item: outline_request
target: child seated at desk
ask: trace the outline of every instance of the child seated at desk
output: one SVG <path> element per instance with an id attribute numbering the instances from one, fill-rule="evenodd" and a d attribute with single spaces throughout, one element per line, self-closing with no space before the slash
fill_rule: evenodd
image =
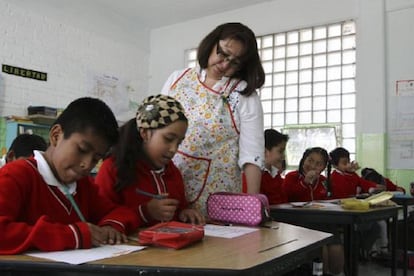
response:
<path id="1" fill-rule="evenodd" d="M 0 254 L 18 254 L 30 249 L 39 249 L 43 251 L 55 251 L 69 249 L 88 248 L 105 244 L 114 244 L 128 241 L 125 234 L 139 227 L 135 214 L 127 208 L 117 206 L 99 196 L 98 192 L 89 175 L 90 171 L 116 141 L 118 136 L 116 119 L 108 106 L 100 100 L 92 98 L 81 98 L 71 102 L 53 124 L 49 133 L 49 146 L 44 153 L 39 151 L 34 151 L 34 157 L 18 160 L 7 164 L 0 171 Z"/>
<path id="2" fill-rule="evenodd" d="M 102 195 L 114 202 L 128 207 L 135 212 L 137 217 L 143 225 L 149 226 L 162 221 L 179 220 L 184 222 L 204 224 L 204 217 L 197 210 L 189 208 L 184 191 L 184 183 L 180 172 L 174 164 L 172 159 L 185 135 L 188 124 L 183 108 L 180 103 L 173 98 L 165 95 L 148 96 L 138 109 L 136 116 L 120 128 L 120 140 L 115 146 L 110 157 L 105 160 L 100 168 L 95 181 L 99 186 Z"/>
<path id="3" fill-rule="evenodd" d="M 365 168 L 361 170 L 361 177 L 366 180 L 376 183 L 378 185 L 382 186 L 382 189 L 389 191 L 402 192 L 404 195 L 406 191 L 404 188 L 396 185 L 389 179 L 385 177 L 372 168 Z"/>
<path id="4" fill-rule="evenodd" d="M 270 204 L 278 204 L 287 202 L 287 198 L 282 186 L 283 186 L 283 179 L 280 173 L 284 170 L 285 150 L 288 139 L 288 135 L 283 134 L 273 129 L 266 129 L 264 133 L 265 139 L 265 165 L 262 171 L 261 187 L 260 192 L 267 196 Z"/>
<path id="5" fill-rule="evenodd" d="M 320 147 L 313 147 L 305 151 L 300 161 L 298 170 L 290 172 L 286 175 L 284 183 L 284 191 L 286 192 L 289 202 L 302 201 L 324 200 L 327 199 L 327 190 L 325 186 L 325 182 L 326 178 L 322 174 L 326 167 L 329 159 L 327 151 Z M 344 252 L 343 245 L 336 227 L 330 227 L 327 225 L 313 225 L 310 227 L 322 231 L 327 231 L 333 233 L 336 238 L 334 242 L 323 248 L 323 267 L 324 273 L 330 273 L 333 275 L 343 275 L 344 261 Z"/>
<path id="6" fill-rule="evenodd" d="M 359 169 L 358 163 L 354 162 L 350 162 L 350 155 L 349 151 L 342 147 L 338 147 L 329 153 L 330 160 L 327 171 L 327 185 L 330 189 L 330 197 L 334 199 L 353 197 L 361 193 L 372 193 L 384 189 L 383 187 L 373 182 L 364 179 L 357 175 L 355 171 Z M 333 167 L 333 171 L 331 172 L 332 167 Z"/>
<path id="7" fill-rule="evenodd" d="M 328 162 L 328 154 L 325 149 L 318 147 L 314 147 L 306 150 L 303 155 L 300 161 L 298 170 L 292 171 L 287 174 L 285 178 L 283 187 L 289 202 L 295 202 L 321 200 L 327 199 L 327 191 L 324 185 L 326 178 L 321 174 L 325 169 Z"/>

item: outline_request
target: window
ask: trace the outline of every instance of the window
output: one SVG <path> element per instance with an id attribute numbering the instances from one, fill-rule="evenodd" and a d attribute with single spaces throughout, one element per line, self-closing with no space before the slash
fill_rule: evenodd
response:
<path id="1" fill-rule="evenodd" d="M 356 143 L 355 122 L 356 93 L 355 86 L 356 62 L 356 33 L 354 21 L 346 21 L 337 23 L 260 36 L 256 37 L 263 66 L 266 76 L 266 81 L 260 92 L 264 113 L 264 128 L 273 128 L 280 131 L 290 127 L 307 127 L 315 125 L 322 125 L 335 126 L 339 144 L 351 152 L 351 159 L 355 158 Z M 192 66 L 196 65 L 196 48 L 186 51 L 186 66 Z M 334 148 L 327 148 L 328 152 Z"/>
<path id="2" fill-rule="evenodd" d="M 264 111 L 264 122 L 265 128 L 274 128 L 280 130 L 293 126 L 306 128 L 313 125 L 326 125 L 335 126 L 339 137 L 339 144 L 349 150 L 354 160 L 355 152 L 355 99 L 356 95 L 355 84 L 356 56 L 355 33 L 355 24 L 352 20 L 328 25 L 307 28 L 257 37 L 259 50 L 266 76 L 266 82 L 260 92 Z"/>

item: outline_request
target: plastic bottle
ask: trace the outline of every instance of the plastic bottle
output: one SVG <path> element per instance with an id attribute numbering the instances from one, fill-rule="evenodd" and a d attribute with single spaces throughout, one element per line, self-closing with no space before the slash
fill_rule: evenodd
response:
<path id="1" fill-rule="evenodd" d="M 321 260 L 322 259 L 316 258 L 313 260 L 312 271 L 312 276 L 322 276 L 323 274 L 323 264 Z"/>

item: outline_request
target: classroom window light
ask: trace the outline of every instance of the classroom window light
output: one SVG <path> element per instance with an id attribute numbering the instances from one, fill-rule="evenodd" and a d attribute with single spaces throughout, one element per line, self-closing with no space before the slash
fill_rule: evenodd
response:
<path id="1" fill-rule="evenodd" d="M 334 149 L 329 147 L 343 146 L 350 151 L 351 156 L 355 156 L 356 143 L 355 124 L 356 94 L 355 82 L 356 74 L 356 30 L 354 21 L 350 20 L 335 23 L 264 35 L 257 37 L 258 48 L 266 76 L 265 83 L 259 92 L 263 104 L 264 114 L 264 127 L 276 129 L 282 131 L 292 126 L 296 130 L 288 134 L 308 132 L 312 133 L 313 141 L 331 141 L 325 145 L 328 151 Z M 297 156 L 301 156 L 303 152 L 300 148 L 287 151 L 288 166 L 298 166 L 295 162 Z M 191 67 L 196 65 L 196 49 L 192 49 L 185 52 L 185 65 Z M 295 157 L 289 159 L 290 154 Z M 315 144 L 314 146 L 325 146 Z M 321 139 L 316 138 L 321 135 Z"/>

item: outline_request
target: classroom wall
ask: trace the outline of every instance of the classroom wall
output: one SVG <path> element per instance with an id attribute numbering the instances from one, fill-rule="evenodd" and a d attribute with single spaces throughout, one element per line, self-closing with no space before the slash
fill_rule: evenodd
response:
<path id="1" fill-rule="evenodd" d="M 387 170 L 387 82 L 387 28 L 387 15 L 395 9 L 408 9 L 413 5 L 414 0 L 314 0 L 310 1 L 298 0 L 276 0 L 186 22 L 156 29 L 151 31 L 151 43 L 149 87 L 149 91 L 159 91 L 170 72 L 184 67 L 184 50 L 196 47 L 201 39 L 215 27 L 221 23 L 235 21 L 241 22 L 252 28 L 257 35 L 293 30 L 298 28 L 336 22 L 349 19 L 355 19 L 357 27 L 357 75 L 356 82 L 357 94 L 356 103 L 357 107 L 356 118 L 357 158 L 362 166 L 369 166 L 377 168 L 381 173 L 393 175 L 397 184 L 406 186 L 408 178 L 414 179 L 414 175 L 412 170 L 405 171 L 399 170 L 405 177 Z M 409 72 L 413 78 L 413 72 Z"/>
<path id="2" fill-rule="evenodd" d="M 110 17 L 105 20 L 95 20 L 94 16 L 65 17 L 65 13 L 58 6 L 48 9 L 44 7 L 40 10 L 36 6 L 36 1 L 23 1 L 0 0 L 0 63 L 48 73 L 48 82 L 39 81 L 0 73 L 0 116 L 13 115 L 27 115 L 27 106 L 31 105 L 48 106 L 63 108 L 71 101 L 76 98 L 89 95 L 93 75 L 105 75 L 118 78 L 123 85 L 130 86 L 128 92 L 131 99 L 137 101 L 145 96 L 147 92 L 147 81 L 149 62 L 149 31 L 138 26 L 132 26 L 123 30 L 111 27 Z M 16 4 L 22 2 L 20 6 Z"/>

